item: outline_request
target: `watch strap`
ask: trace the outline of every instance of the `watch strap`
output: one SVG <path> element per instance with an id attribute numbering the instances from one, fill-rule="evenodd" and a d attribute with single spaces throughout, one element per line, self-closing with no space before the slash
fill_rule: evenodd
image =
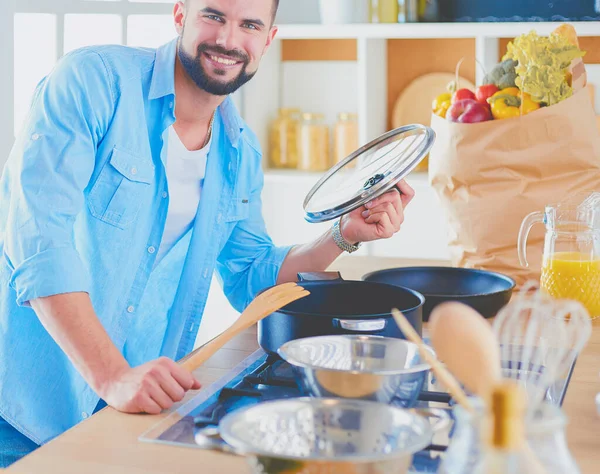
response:
<path id="1" fill-rule="evenodd" d="M 349 253 L 352 253 L 356 251 L 360 248 L 361 244 L 362 243 L 352 244 L 345 240 L 341 233 L 340 224 L 340 220 L 336 220 L 333 226 L 333 238 L 337 246 L 342 250 Z"/>

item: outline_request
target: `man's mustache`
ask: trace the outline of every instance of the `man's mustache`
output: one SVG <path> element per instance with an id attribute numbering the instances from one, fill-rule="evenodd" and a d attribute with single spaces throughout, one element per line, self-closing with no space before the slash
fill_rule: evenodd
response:
<path id="1" fill-rule="evenodd" d="M 198 56 L 202 53 L 211 53 L 217 55 L 221 55 L 236 59 L 245 63 L 249 63 L 249 58 L 247 54 L 241 51 L 237 50 L 228 50 L 218 45 L 199 44 L 198 49 Z"/>

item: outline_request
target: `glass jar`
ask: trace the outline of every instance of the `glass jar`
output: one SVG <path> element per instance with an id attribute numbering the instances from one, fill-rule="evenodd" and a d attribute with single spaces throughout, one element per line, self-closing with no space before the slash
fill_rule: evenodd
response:
<path id="1" fill-rule="evenodd" d="M 352 113 L 340 113 L 334 128 L 334 141 L 333 164 L 338 163 L 358 149 L 359 145 L 358 138 L 358 126 L 357 115 Z"/>
<path id="2" fill-rule="evenodd" d="M 323 114 L 303 113 L 300 122 L 298 130 L 298 142 L 299 146 L 298 161 L 298 169 L 306 171 L 325 171 L 330 168 L 329 149 L 329 130 L 324 121 Z"/>
<path id="3" fill-rule="evenodd" d="M 399 0 L 378 0 L 378 23 L 397 23 L 399 14 Z"/>
<path id="4" fill-rule="evenodd" d="M 469 474 L 473 473 L 479 461 L 480 439 L 480 421 L 483 415 L 483 402 L 478 398 L 468 398 L 474 408 L 475 413 L 471 413 L 459 405 L 455 405 L 452 412 L 454 422 L 450 442 L 446 451 L 439 469 L 439 474 Z"/>
<path id="5" fill-rule="evenodd" d="M 298 130 L 300 113 L 300 109 L 290 108 L 281 108 L 276 119 L 272 122 L 270 130 L 269 165 L 272 168 L 297 168 L 298 162 Z"/>
<path id="6" fill-rule="evenodd" d="M 547 474 L 580 474 L 579 469 L 567 446 L 565 432 L 567 420 L 561 409 L 555 405 L 545 402 L 532 420 L 527 423 L 526 428 L 527 440 L 531 449 L 544 468 Z M 469 398 L 475 409 L 475 413 L 470 413 L 458 405 L 453 408 L 453 416 L 455 420 L 451 440 L 438 472 L 442 474 L 473 474 L 479 464 L 482 451 L 481 434 L 481 429 L 483 418 L 483 405 L 480 399 Z"/>
<path id="7" fill-rule="evenodd" d="M 369 12 L 369 22 L 372 23 L 379 23 L 378 4 L 378 0 L 368 0 Z"/>

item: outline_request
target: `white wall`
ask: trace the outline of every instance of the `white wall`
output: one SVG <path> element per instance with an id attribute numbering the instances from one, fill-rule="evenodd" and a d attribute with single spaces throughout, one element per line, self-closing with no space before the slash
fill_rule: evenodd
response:
<path id="1" fill-rule="evenodd" d="M 13 66 L 14 60 L 13 55 L 14 47 L 13 12 L 14 0 L 2 0 L 0 3 L 0 46 L 0 62 L 3 66 L 3 71 L 0 75 L 0 111 L 0 169 L 2 169 L 5 163 L 11 148 L 14 141 L 13 130 L 13 116 L 14 112 L 13 99 Z"/>
<path id="2" fill-rule="evenodd" d="M 297 24 L 302 23 L 318 23 L 320 20 L 318 5 L 319 0 L 280 0 L 280 4 L 276 22 L 280 24 L 291 23 Z"/>

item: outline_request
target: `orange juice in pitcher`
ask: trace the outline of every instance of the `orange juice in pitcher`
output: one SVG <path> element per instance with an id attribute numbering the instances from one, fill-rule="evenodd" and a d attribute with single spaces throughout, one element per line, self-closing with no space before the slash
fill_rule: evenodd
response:
<path id="1" fill-rule="evenodd" d="M 583 304 L 592 318 L 600 317 L 600 231 L 598 207 L 598 198 L 600 194 L 595 193 L 578 205 L 572 201 L 546 207 L 545 212 L 535 212 L 527 216 L 523 221 L 519 235 L 519 257 L 522 265 L 528 266 L 526 255 L 526 241 L 531 227 L 537 223 L 544 223 L 546 227 L 543 261 L 540 284 L 542 290 L 554 297 L 575 300 Z"/>
<path id="2" fill-rule="evenodd" d="M 558 252 L 544 258 L 540 284 L 542 289 L 553 297 L 577 300 L 583 304 L 592 317 L 600 316 L 600 258 L 591 258 L 588 254 L 576 252 Z"/>

